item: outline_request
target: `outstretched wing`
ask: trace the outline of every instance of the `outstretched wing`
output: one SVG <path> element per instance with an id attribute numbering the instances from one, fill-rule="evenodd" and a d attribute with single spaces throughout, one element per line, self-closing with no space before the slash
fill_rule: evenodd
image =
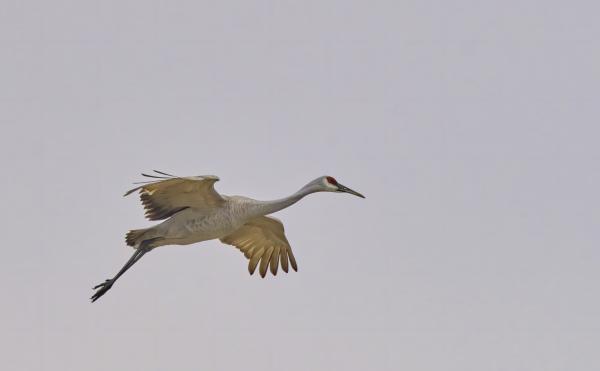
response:
<path id="1" fill-rule="evenodd" d="M 296 272 L 297 270 L 297 264 L 291 249 L 291 247 L 285 236 L 282 222 L 276 218 L 263 216 L 251 220 L 232 233 L 220 239 L 223 243 L 235 246 L 244 253 L 245 257 L 249 259 L 248 271 L 253 274 L 260 261 L 259 274 L 264 278 L 270 265 L 271 274 L 276 275 L 279 263 L 284 271 L 288 273 L 288 262 Z"/>
<path id="2" fill-rule="evenodd" d="M 153 181 L 128 191 L 124 196 L 128 195 L 139 190 L 140 198 L 145 210 L 145 216 L 150 220 L 160 220 L 165 219 L 184 209 L 192 207 L 202 208 L 209 207 L 215 207 L 225 201 L 214 189 L 214 183 L 220 179 L 218 177 L 209 175 L 203 176 L 180 177 L 170 176 L 164 177 L 152 176 L 145 174 L 141 174 L 149 177 L 164 179 L 157 181 Z M 167 175 L 163 173 L 156 171 L 160 174 Z"/>

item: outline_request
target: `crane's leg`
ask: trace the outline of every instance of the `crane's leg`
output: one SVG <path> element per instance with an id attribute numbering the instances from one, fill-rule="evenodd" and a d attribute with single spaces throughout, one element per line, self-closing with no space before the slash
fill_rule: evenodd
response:
<path id="1" fill-rule="evenodd" d="M 138 248 L 135 251 L 131 257 L 116 275 L 112 279 L 108 279 L 104 282 L 93 287 L 94 290 L 97 290 L 94 295 L 90 298 L 92 302 L 94 302 L 104 295 L 107 291 L 111 289 L 115 281 L 138 261 L 148 252 L 153 248 L 149 245 L 156 239 L 150 239 L 142 242 Z"/>

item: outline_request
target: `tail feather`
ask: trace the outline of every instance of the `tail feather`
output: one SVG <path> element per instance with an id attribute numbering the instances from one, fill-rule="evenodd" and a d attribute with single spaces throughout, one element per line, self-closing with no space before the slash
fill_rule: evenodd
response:
<path id="1" fill-rule="evenodd" d="M 137 229 L 135 230 L 130 230 L 126 235 L 125 239 L 128 246 L 136 247 L 135 246 L 139 243 L 137 242 L 141 242 L 141 238 L 142 238 L 147 229 Z"/>

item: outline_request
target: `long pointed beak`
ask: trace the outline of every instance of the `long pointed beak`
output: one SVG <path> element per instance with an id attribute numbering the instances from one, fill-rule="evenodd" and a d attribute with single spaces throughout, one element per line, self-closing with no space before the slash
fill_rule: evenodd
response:
<path id="1" fill-rule="evenodd" d="M 343 192 L 351 194 L 362 198 L 366 198 L 365 196 L 343 185 L 338 183 L 337 185 L 338 189 L 339 192 Z"/>

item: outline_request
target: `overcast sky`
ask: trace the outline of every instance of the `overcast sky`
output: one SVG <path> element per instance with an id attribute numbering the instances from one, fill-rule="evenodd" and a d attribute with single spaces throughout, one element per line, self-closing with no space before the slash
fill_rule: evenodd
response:
<path id="1" fill-rule="evenodd" d="M 0 15 L 0 165 L 3 169 L 0 340 L 2 370 L 244 370 L 583 371 L 600 369 L 599 227 L 600 213 L 600 45 L 599 6 L 590 1 L 259 1 L 39 1 L 3 0 Z M 367 196 L 365 200 L 342 194 L 316 194 L 275 215 L 283 221 L 300 270 L 265 279 L 248 275 L 246 260 L 238 250 L 215 241 L 190 246 L 162 247 L 145 256 L 99 301 L 90 305 L 91 287 L 116 273 L 132 252 L 123 242 L 126 230 L 149 226 L 136 197 L 121 197 L 142 172 L 155 169 L 183 175 L 218 174 L 217 191 L 267 200 L 288 195 L 319 175 L 330 175 Z"/>

